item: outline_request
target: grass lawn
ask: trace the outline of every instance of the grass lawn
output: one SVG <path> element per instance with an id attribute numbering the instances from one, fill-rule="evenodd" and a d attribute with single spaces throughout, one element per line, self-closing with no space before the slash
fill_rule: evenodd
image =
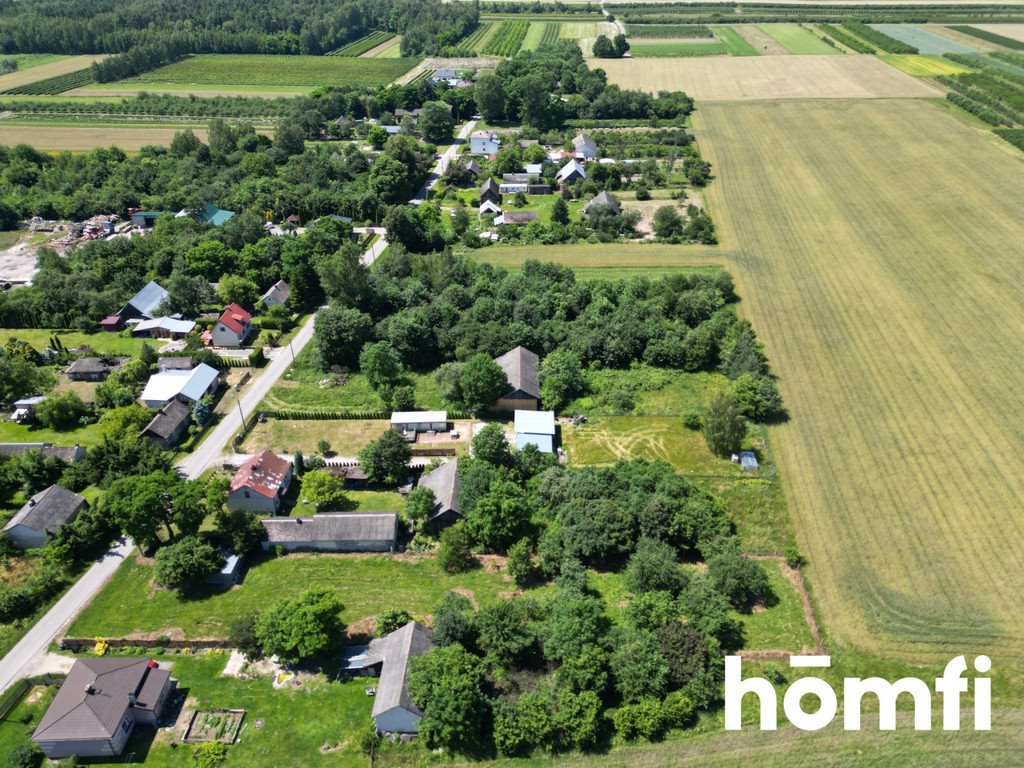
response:
<path id="1" fill-rule="evenodd" d="M 360 374 L 351 374 L 346 384 L 339 387 L 321 387 L 320 382 L 327 376 L 312 365 L 314 351 L 311 345 L 301 352 L 285 374 L 274 386 L 261 404 L 261 408 L 272 409 L 314 411 L 318 410 L 356 412 L 378 411 L 384 407 L 380 397 L 372 389 L 364 376 Z M 420 409 L 440 409 L 444 407 L 432 376 L 411 373 L 406 375 L 414 387 L 416 407 Z"/>
<path id="2" fill-rule="evenodd" d="M 10 421 L 0 421 L 0 443 L 15 442 L 52 443 L 56 445 L 74 445 L 91 446 L 102 442 L 103 434 L 98 424 L 92 424 L 69 430 L 59 431 L 43 427 L 37 424 L 20 424 Z"/>
<path id="3" fill-rule="evenodd" d="M 764 33 L 773 38 L 791 53 L 796 54 L 817 54 L 828 55 L 841 53 L 837 49 L 829 45 L 801 25 L 795 24 L 766 24 L 759 27 Z"/>
<path id="4" fill-rule="evenodd" d="M 780 564 L 775 561 L 762 561 L 777 602 L 768 607 L 744 614 L 738 614 L 745 631 L 745 648 L 780 650 L 799 652 L 805 649 L 813 649 L 814 641 L 805 617 L 800 599 L 794 587 L 783 573 Z"/>
<path id="5" fill-rule="evenodd" d="M 57 691 L 57 686 L 34 686 L 28 690 L 18 703 L 0 722 L 0 755 L 9 755 L 13 749 L 27 743 L 32 732 L 49 705 Z"/>
<path id="6" fill-rule="evenodd" d="M 354 456 L 365 446 L 380 437 L 382 433 L 390 428 L 388 420 L 289 420 L 269 419 L 265 422 L 257 425 L 249 434 L 242 448 L 243 452 L 255 452 L 266 449 L 283 454 L 294 454 L 298 449 L 307 454 L 315 453 L 318 440 L 327 439 L 336 454 L 343 456 Z"/>
<path id="7" fill-rule="evenodd" d="M 152 586 L 152 567 L 131 556 L 118 570 L 112 580 L 74 623 L 68 633 L 75 636 L 122 636 L 134 632 L 163 633 L 181 629 L 186 638 L 224 638 L 229 622 L 247 612 L 299 594 L 314 585 L 336 587 L 344 604 L 343 618 L 348 624 L 375 615 L 388 608 L 406 609 L 418 618 L 429 614 L 448 590 L 465 589 L 482 605 L 495 600 L 500 592 L 511 592 L 515 587 L 499 574 L 480 569 L 454 576 L 442 571 L 433 557 L 403 557 L 351 555 L 296 555 L 264 560 L 250 568 L 240 586 L 226 591 L 214 591 L 200 598 L 181 599 L 172 592 Z"/>
<path id="8" fill-rule="evenodd" d="M 5 343 L 8 338 L 12 337 L 24 340 L 39 351 L 50 346 L 50 339 L 56 336 L 64 347 L 70 349 L 88 345 L 96 353 L 135 356 L 147 341 L 156 350 L 165 342 L 158 340 L 149 340 L 122 336 L 117 333 L 102 332 L 88 333 L 77 331 L 65 331 L 45 329 L 21 328 L 10 329 L 0 328 L 0 343 Z"/>

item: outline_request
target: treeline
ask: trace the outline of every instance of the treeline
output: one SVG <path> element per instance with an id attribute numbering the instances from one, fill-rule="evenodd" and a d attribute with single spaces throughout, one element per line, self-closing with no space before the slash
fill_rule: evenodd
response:
<path id="1" fill-rule="evenodd" d="M 858 53 L 867 54 L 871 54 L 875 52 L 875 48 L 866 42 L 850 33 L 832 24 L 822 23 L 819 26 L 827 35 L 839 43 Z"/>
<path id="2" fill-rule="evenodd" d="M 176 35 L 169 39 L 138 45 L 121 54 L 115 55 L 92 64 L 92 71 L 95 80 L 100 83 L 112 82 L 130 77 L 145 71 L 159 67 L 177 60 L 189 53 L 188 40 Z"/>
<path id="3" fill-rule="evenodd" d="M 202 97 L 142 93 L 137 96 L 115 102 L 35 101 L 0 102 L 0 111 L 13 111 L 32 114 L 173 116 L 203 118 L 222 117 L 282 117 L 294 113 L 297 107 L 287 99 L 269 99 L 249 97 L 230 97 L 226 96 Z"/>
<path id="4" fill-rule="evenodd" d="M 634 22 L 629 24 L 627 29 L 629 38 L 667 38 L 671 37 L 690 38 L 711 38 L 715 36 L 707 25 L 681 24 L 651 24 Z"/>
<path id="5" fill-rule="evenodd" d="M 684 3 L 622 3 L 606 7 L 611 13 L 627 22 L 638 21 L 645 23 L 766 23 L 787 21 L 792 22 L 840 22 L 850 20 L 871 23 L 931 23 L 976 21 L 981 22 L 1018 22 L 1022 17 L 1018 6 L 978 5 L 918 5 L 903 7 L 891 5 L 811 5 L 726 3 L 714 4 Z"/>
<path id="6" fill-rule="evenodd" d="M 1024 76 L 978 57 L 959 54 L 947 54 L 948 59 L 973 68 L 970 72 L 936 78 L 952 90 L 946 98 L 989 124 L 1009 127 L 1024 125 Z"/>
<path id="7" fill-rule="evenodd" d="M 552 3 L 530 2 L 485 2 L 480 4 L 481 13 L 506 14 L 512 13 L 547 14 L 597 14 L 601 12 L 600 4 L 589 2 L 582 4 L 556 2 Z"/>
<path id="8" fill-rule="evenodd" d="M 915 47 L 898 40 L 861 22 L 853 21 L 843 22 L 844 29 L 860 37 L 879 49 L 889 53 L 898 54 L 916 54 L 920 51 Z"/>
<path id="9" fill-rule="evenodd" d="M 479 9 L 475 2 L 442 2 L 438 0 L 423 2 L 416 0 L 392 0 L 401 6 L 392 17 L 395 21 L 392 30 L 402 35 L 401 46 L 401 56 L 434 55 L 449 52 L 457 47 L 458 42 L 475 30 L 479 23 Z"/>
<path id="10" fill-rule="evenodd" d="M 950 27 L 951 29 L 977 38 L 992 43 L 1016 50 L 1024 50 L 1024 42 L 988 31 L 969 26 L 954 25 Z"/>

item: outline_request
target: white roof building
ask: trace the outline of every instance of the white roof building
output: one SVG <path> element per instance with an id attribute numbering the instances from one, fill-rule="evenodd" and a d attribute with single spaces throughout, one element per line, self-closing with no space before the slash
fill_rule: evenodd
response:
<path id="1" fill-rule="evenodd" d="M 165 316 L 165 317 L 154 318 L 140 321 L 132 327 L 132 332 L 137 334 L 148 333 L 175 335 L 186 335 L 190 333 L 195 329 L 196 325 L 194 321 L 173 318 Z"/>
<path id="2" fill-rule="evenodd" d="M 514 415 L 514 428 L 516 435 L 516 447 L 521 450 L 527 445 L 531 444 L 538 448 L 543 453 L 554 453 L 554 440 L 556 432 L 554 411 L 541 411 L 515 410 Z"/>
<path id="3" fill-rule="evenodd" d="M 154 374 L 149 380 L 140 398 L 148 407 L 158 408 L 175 399 L 191 402 L 196 402 L 215 390 L 219 375 L 215 368 L 202 363 L 192 370 L 170 370 Z"/>

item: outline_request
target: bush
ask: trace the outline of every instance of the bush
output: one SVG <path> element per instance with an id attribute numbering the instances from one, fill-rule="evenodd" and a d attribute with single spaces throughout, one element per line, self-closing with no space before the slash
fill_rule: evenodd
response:
<path id="1" fill-rule="evenodd" d="M 788 681 L 784 672 L 780 666 L 772 661 L 764 665 L 763 672 L 763 676 L 768 680 L 775 685 L 785 685 Z"/>
<path id="2" fill-rule="evenodd" d="M 413 617 L 407 611 L 400 609 L 390 609 L 385 611 L 378 615 L 375 624 L 375 633 L 376 637 L 382 637 L 391 633 L 412 621 Z"/>
<path id="3" fill-rule="evenodd" d="M 665 723 L 668 728 L 684 728 L 690 725 L 695 720 L 696 706 L 683 692 L 676 691 L 669 694 L 662 703 L 662 711 Z"/>
<path id="4" fill-rule="evenodd" d="M 468 529 L 464 522 L 459 522 L 444 531 L 440 537 L 440 546 L 438 552 L 438 563 L 446 571 L 450 573 L 459 573 L 467 571 L 476 564 L 476 560 L 471 551 L 471 537 Z"/>
<path id="5" fill-rule="evenodd" d="M 225 744 L 221 742 L 205 742 L 194 747 L 192 751 L 192 765 L 196 768 L 218 768 L 223 763 L 227 756 L 227 748 Z"/>
<path id="6" fill-rule="evenodd" d="M 701 429 L 702 425 L 702 416 L 699 410 L 691 408 L 684 412 L 683 417 L 683 425 L 688 429 L 696 431 Z"/>
<path id="7" fill-rule="evenodd" d="M 666 720 L 661 703 L 655 699 L 646 699 L 635 704 L 629 704 L 619 707 L 615 712 L 613 718 L 616 734 L 621 741 L 634 741 L 640 739 L 651 741 L 659 740 L 663 736 L 667 726 Z"/>
<path id="8" fill-rule="evenodd" d="M 68 429 L 79 424 L 81 418 L 88 413 L 88 409 L 77 393 L 69 391 L 50 394 L 35 409 L 36 417 L 40 423 L 49 428 L 57 430 Z"/>
<path id="9" fill-rule="evenodd" d="M 786 549 L 784 555 L 787 565 L 792 568 L 800 568 L 807 564 L 807 560 L 805 556 L 801 554 L 795 544 L 791 544 Z"/>

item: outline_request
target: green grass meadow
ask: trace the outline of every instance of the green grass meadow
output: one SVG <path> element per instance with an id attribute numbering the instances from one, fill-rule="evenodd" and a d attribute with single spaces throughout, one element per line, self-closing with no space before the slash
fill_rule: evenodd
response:
<path id="1" fill-rule="evenodd" d="M 765 24 L 758 27 L 765 33 L 774 39 L 793 54 L 831 55 L 840 53 L 837 49 L 827 44 L 819 37 L 798 24 Z"/>

